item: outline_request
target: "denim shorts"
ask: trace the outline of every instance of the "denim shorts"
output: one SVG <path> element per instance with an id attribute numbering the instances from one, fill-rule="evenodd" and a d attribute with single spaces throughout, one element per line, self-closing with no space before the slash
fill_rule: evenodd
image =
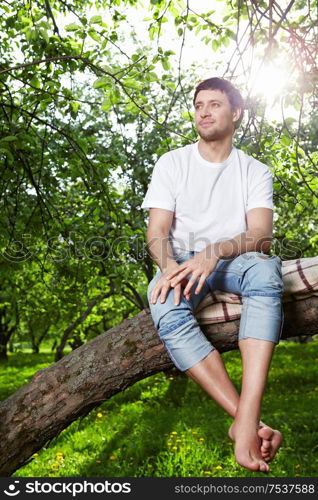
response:
<path id="1" fill-rule="evenodd" d="M 249 337 L 278 343 L 281 335 L 284 319 L 281 299 L 283 292 L 283 284 L 281 266 L 281 259 L 277 256 L 271 256 L 256 251 L 245 253 L 231 259 L 220 259 L 212 273 L 207 278 L 199 294 L 195 296 L 194 291 L 197 283 L 192 287 L 190 299 L 188 301 L 182 293 L 179 306 L 174 304 L 174 290 L 171 288 L 163 304 L 158 297 L 156 304 L 150 304 L 150 297 L 151 291 L 162 274 L 159 270 L 148 286 L 148 302 L 155 327 L 173 362 L 178 369 L 184 371 L 190 368 L 206 357 L 214 348 L 204 335 L 195 317 L 195 311 L 198 305 L 207 293 L 214 290 L 221 290 L 242 296 L 242 307 L 238 341 Z M 175 257 L 179 264 L 194 256 L 196 252 L 190 252 L 180 257 Z"/>

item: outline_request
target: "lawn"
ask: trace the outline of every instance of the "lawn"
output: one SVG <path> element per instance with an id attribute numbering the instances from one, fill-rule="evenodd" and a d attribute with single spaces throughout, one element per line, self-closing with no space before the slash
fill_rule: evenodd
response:
<path id="1" fill-rule="evenodd" d="M 168 477 L 254 477 L 262 474 L 248 471 L 237 465 L 233 457 L 233 444 L 226 434 L 232 420 L 196 384 L 183 375 L 160 373 L 138 383 L 107 401 L 80 421 L 75 422 L 66 429 L 45 448 L 33 456 L 31 462 L 15 472 L 14 477 L 143 477 L 147 476 Z M 317 476 L 318 467 L 317 452 L 318 445 L 317 404 L 317 374 L 318 342 L 299 344 L 283 341 L 277 348 L 272 363 L 269 380 L 264 398 L 262 420 L 283 432 L 284 438 L 283 446 L 271 467 L 269 477 L 299 477 Z M 1 396 L 2 400 L 26 383 L 35 372 L 53 362 L 53 356 L 50 352 L 39 354 L 21 353 L 11 354 L 8 364 L 0 366 Z M 229 374 L 239 389 L 241 372 L 239 351 L 231 351 L 223 354 Z"/>

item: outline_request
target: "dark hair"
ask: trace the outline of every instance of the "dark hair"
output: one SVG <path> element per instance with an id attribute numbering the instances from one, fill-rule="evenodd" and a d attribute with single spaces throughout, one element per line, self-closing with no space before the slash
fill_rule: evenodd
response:
<path id="1" fill-rule="evenodd" d="M 228 81 L 222 78 L 217 77 L 213 77 L 202 81 L 198 84 L 196 88 L 194 93 L 193 104 L 195 104 L 196 98 L 198 94 L 202 90 L 219 90 L 227 95 L 228 98 L 231 105 L 232 109 L 241 109 L 241 114 L 239 119 L 236 124 L 236 127 L 238 127 L 242 120 L 243 116 L 244 105 L 244 101 L 238 89 L 237 89 Z"/>

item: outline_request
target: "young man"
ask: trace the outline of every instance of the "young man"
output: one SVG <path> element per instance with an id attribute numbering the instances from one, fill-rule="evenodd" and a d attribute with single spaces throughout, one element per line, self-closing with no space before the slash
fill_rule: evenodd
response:
<path id="1" fill-rule="evenodd" d="M 160 269 L 149 285 L 148 296 L 152 317 L 161 339 L 176 367 L 183 371 L 203 388 L 234 420 L 229 430 L 229 437 L 235 441 L 235 456 L 238 463 L 250 470 L 269 472 L 268 462 L 272 460 L 282 441 L 281 434 L 260 421 L 261 403 L 274 346 L 279 340 L 283 322 L 281 299 L 283 289 L 280 257 L 266 255 L 271 245 L 273 212 L 272 193 L 272 176 L 268 167 L 232 146 L 234 132 L 242 117 L 243 101 L 239 92 L 226 79 L 212 78 L 199 83 L 194 93 L 195 124 L 200 138 L 198 142 L 164 154 L 155 165 L 151 182 L 142 207 L 150 210 L 147 237 L 148 248 Z M 239 347 L 242 359 L 242 388 L 239 396 L 229 377 L 220 355 L 203 334 L 195 318 L 196 307 L 209 290 L 219 289 L 241 295 L 243 303 L 239 335 Z"/>

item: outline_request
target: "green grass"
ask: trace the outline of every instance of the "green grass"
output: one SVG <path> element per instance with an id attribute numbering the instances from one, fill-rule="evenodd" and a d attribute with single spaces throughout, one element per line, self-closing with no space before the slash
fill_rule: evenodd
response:
<path id="1" fill-rule="evenodd" d="M 72 424 L 51 442 L 49 446 L 33 456 L 32 461 L 17 471 L 14 477 L 142 477 L 146 476 L 169 477 L 241 477 L 262 476 L 262 474 L 248 471 L 236 464 L 233 455 L 233 444 L 226 434 L 232 420 L 197 385 L 183 375 L 172 376 L 161 373 L 137 383 L 100 406 L 83 419 Z M 317 415 L 317 361 L 318 343 L 298 344 L 282 342 L 277 348 L 273 359 L 267 388 L 264 396 L 262 418 L 265 422 L 282 431 L 284 436 L 283 446 L 271 466 L 270 476 L 277 477 L 316 476 L 318 468 L 317 454 L 318 442 Z M 3 399 L 27 382 L 34 373 L 52 362 L 52 355 L 48 353 L 38 355 L 18 353 L 11 356 L 7 367 L 1 366 L 0 371 L 2 389 L 0 395 Z M 235 351 L 223 354 L 228 371 L 236 386 L 240 387 L 241 367 L 239 352 Z"/>

